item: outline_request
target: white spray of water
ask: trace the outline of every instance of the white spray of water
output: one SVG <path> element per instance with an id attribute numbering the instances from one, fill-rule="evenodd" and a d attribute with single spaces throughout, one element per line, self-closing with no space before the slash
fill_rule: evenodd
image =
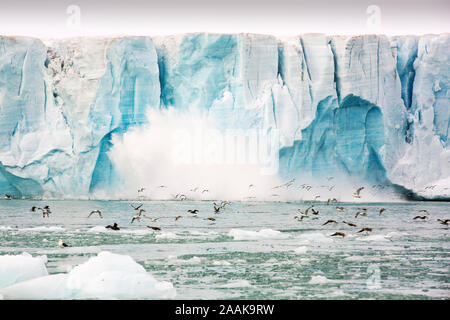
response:
<path id="1" fill-rule="evenodd" d="M 340 201 L 362 202 L 373 201 L 397 201 L 375 191 L 366 186 L 361 199 L 356 199 L 351 195 L 358 186 L 339 177 L 327 182 L 328 187 L 323 186 L 324 182 L 313 179 L 298 179 L 288 187 L 273 188 L 287 183 L 278 177 L 278 146 L 273 140 L 280 140 L 277 135 L 268 136 L 266 132 L 256 130 L 221 132 L 217 129 L 216 119 L 204 112 L 196 110 L 184 111 L 170 108 L 163 110 L 151 110 L 148 114 L 149 125 L 133 128 L 121 136 L 116 135 L 112 137 L 113 146 L 109 153 L 112 164 L 125 182 L 112 198 L 135 198 L 139 195 L 143 199 L 179 199 L 210 200 L 214 199 L 250 201 L 281 201 L 310 200 L 325 201 L 329 198 L 336 198 Z M 300 187 L 304 184 L 314 186 L 310 190 Z M 139 188 L 145 188 L 144 192 L 136 193 Z M 336 185 L 331 190 L 327 188 L 332 185 Z"/>
<path id="2" fill-rule="evenodd" d="M 251 140 L 250 136 L 257 136 L 259 132 L 232 132 L 235 136 L 218 131 L 213 118 L 199 111 L 193 110 L 186 112 L 170 108 L 166 110 L 153 110 L 148 113 L 149 125 L 130 130 L 121 137 L 113 136 L 113 147 L 108 154 L 114 166 L 124 180 L 126 185 L 119 191 L 123 197 L 136 197 L 136 190 L 142 187 L 146 189 L 139 195 L 152 199 L 172 199 L 178 194 L 183 194 L 190 199 L 227 199 L 234 200 L 257 199 L 270 199 L 268 192 L 274 185 L 282 183 L 275 171 L 271 172 L 271 158 L 278 160 L 278 149 L 275 154 L 263 154 L 263 150 L 257 150 L 261 141 Z"/>

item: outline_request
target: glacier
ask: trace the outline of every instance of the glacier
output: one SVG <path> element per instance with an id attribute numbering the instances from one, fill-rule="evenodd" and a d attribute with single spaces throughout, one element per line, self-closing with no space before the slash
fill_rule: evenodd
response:
<path id="1" fill-rule="evenodd" d="M 306 34 L 293 37 L 280 37 L 252 34 L 218 34 L 196 33 L 170 36 L 149 37 L 38 39 L 23 37 L 0 37 L 0 192 L 23 198 L 53 198 L 124 197 L 121 191 L 139 186 L 129 179 L 113 156 L 120 151 L 121 142 L 153 125 L 149 114 L 171 109 L 188 114 L 198 112 L 209 119 L 218 131 L 259 129 L 268 132 L 279 132 L 277 179 L 284 180 L 296 177 L 297 181 L 321 183 L 330 176 L 353 185 L 390 185 L 400 194 L 419 199 L 450 199 L 450 151 L 448 139 L 450 121 L 449 78 L 450 34 L 414 36 L 361 35 L 331 36 L 320 34 Z M 158 136 L 159 144 L 146 144 L 147 137 L 130 144 L 130 150 L 152 148 L 154 153 L 166 148 L 164 136 Z M 153 164 L 141 172 L 160 170 Z M 121 167 L 134 167 L 127 161 L 123 161 Z M 229 174 L 227 178 L 231 181 L 240 178 Z M 161 181 L 147 181 L 156 185 Z"/>

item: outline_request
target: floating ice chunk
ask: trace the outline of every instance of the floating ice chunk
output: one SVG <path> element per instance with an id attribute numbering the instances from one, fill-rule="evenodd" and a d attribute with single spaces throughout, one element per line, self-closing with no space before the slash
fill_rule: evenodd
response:
<path id="1" fill-rule="evenodd" d="M 234 238 L 234 240 L 248 240 L 271 239 L 284 239 L 290 237 L 286 234 L 284 234 L 279 231 L 270 229 L 262 229 L 259 231 L 253 231 L 237 229 L 231 229 L 229 233 L 228 234 L 229 236 Z"/>
<path id="2" fill-rule="evenodd" d="M 312 284 L 323 284 L 329 282 L 330 280 L 323 276 L 319 275 L 315 276 L 312 276 L 311 280 L 307 283 Z"/>
<path id="3" fill-rule="evenodd" d="M 306 234 L 302 234 L 297 238 L 304 243 L 317 243 L 315 242 L 324 243 L 331 243 L 334 241 L 322 233 L 304 233 Z"/>
<path id="4" fill-rule="evenodd" d="M 302 246 L 297 248 L 293 251 L 297 254 L 303 254 L 307 252 L 308 250 L 308 248 L 304 246 Z"/>
<path id="5" fill-rule="evenodd" d="M 31 279 L 48 275 L 47 268 L 46 270 L 45 264 L 47 261 L 47 257 L 45 256 L 32 257 L 29 253 L 24 253 L 20 255 L 6 255 L 0 256 L 0 289 L 14 284 L 23 281 Z"/>
<path id="6" fill-rule="evenodd" d="M 246 287 L 250 287 L 251 285 L 251 283 L 247 280 L 243 279 L 239 279 L 237 280 L 233 280 L 229 282 L 228 283 L 221 286 L 223 288 L 235 288 Z"/>
<path id="7" fill-rule="evenodd" d="M 100 252 L 97 257 L 92 257 L 86 262 L 73 268 L 68 274 L 61 274 L 46 276 L 23 282 L 4 288 L 1 293 L 5 299 L 93 299 L 161 299 L 174 298 L 176 295 L 176 291 L 171 283 L 158 281 L 140 265 L 133 260 L 130 256 L 114 254 L 107 252 Z"/>
<path id="8" fill-rule="evenodd" d="M 170 232 L 164 232 L 160 234 L 158 234 L 154 237 L 157 239 L 175 239 L 179 237 L 174 233 Z"/>

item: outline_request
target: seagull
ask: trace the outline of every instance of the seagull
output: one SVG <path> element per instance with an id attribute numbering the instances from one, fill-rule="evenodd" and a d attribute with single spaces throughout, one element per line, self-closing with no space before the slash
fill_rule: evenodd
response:
<path id="1" fill-rule="evenodd" d="M 427 216 L 417 216 L 412 219 L 414 220 L 419 219 L 424 220 L 428 218 Z"/>
<path id="2" fill-rule="evenodd" d="M 139 223 L 140 221 L 140 216 L 133 216 L 131 222 L 132 224 L 136 219 Z"/>
<path id="3" fill-rule="evenodd" d="M 189 190 L 192 192 L 197 192 L 198 188 L 199 187 L 195 187 L 195 188 Z"/>
<path id="4" fill-rule="evenodd" d="M 42 208 L 38 208 L 38 209 L 42 210 L 43 217 L 47 216 L 48 218 L 50 213 L 51 213 L 50 209 L 48 205 L 45 205 L 47 206 L 43 206 L 45 207 L 41 209 Z"/>
<path id="5" fill-rule="evenodd" d="M 136 207 L 131 204 L 130 204 L 133 209 L 137 211 L 138 210 L 144 205 L 142 204 L 140 204 L 140 205 Z"/>
<path id="6" fill-rule="evenodd" d="M 147 212 L 143 209 L 140 209 L 138 213 L 138 216 L 141 216 L 143 212 Z"/>
<path id="7" fill-rule="evenodd" d="M 338 207 L 337 205 L 336 209 L 339 213 L 340 212 L 344 211 L 344 207 Z"/>
<path id="8" fill-rule="evenodd" d="M 164 185 L 160 185 L 160 186 L 157 187 L 159 188 L 166 188 L 168 187 Z"/>
<path id="9" fill-rule="evenodd" d="M 195 210 L 190 209 L 186 211 L 192 214 L 197 214 L 198 213 L 198 209 L 193 209 Z"/>
<path id="10" fill-rule="evenodd" d="M 338 222 L 334 220 L 330 220 L 332 219 L 329 220 L 322 225 L 325 225 L 329 223 L 336 223 L 337 225 Z"/>
<path id="11" fill-rule="evenodd" d="M 148 219 L 153 222 L 155 222 L 159 220 L 160 218 L 161 217 L 155 218 L 149 217 L 145 215 L 142 216 L 147 219 Z"/>
<path id="12" fill-rule="evenodd" d="M 445 225 L 449 225 L 450 219 L 443 220 L 439 219 L 436 220 L 440 222 L 440 224 Z"/>
<path id="13" fill-rule="evenodd" d="M 322 196 L 318 195 L 314 197 L 314 201 L 315 201 Z"/>
<path id="14" fill-rule="evenodd" d="M 42 208 L 34 206 L 31 206 L 33 207 L 29 210 L 32 212 L 36 212 L 37 209 L 42 210 L 44 210 Z"/>
<path id="15" fill-rule="evenodd" d="M 216 221 L 216 219 L 211 217 L 209 217 L 205 219 L 212 221 Z"/>
<path id="16" fill-rule="evenodd" d="M 69 247 L 71 246 L 65 243 L 60 239 L 58 241 L 58 246 L 61 248 Z"/>
<path id="17" fill-rule="evenodd" d="M 367 232 L 371 232 L 372 230 L 372 228 L 364 227 L 359 231 L 357 233 L 365 232 L 363 231 Z"/>
<path id="18" fill-rule="evenodd" d="M 160 231 L 161 229 L 162 228 L 151 226 L 146 226 L 149 228 L 156 231 Z"/>
<path id="19" fill-rule="evenodd" d="M 13 199 L 12 198 L 12 196 L 8 194 L 5 194 L 4 199 L 9 200 Z"/>
<path id="20" fill-rule="evenodd" d="M 344 237 L 347 235 L 345 233 L 339 232 L 336 232 L 330 236 L 339 236 Z"/>
<path id="21" fill-rule="evenodd" d="M 97 213 L 98 213 L 99 217 L 102 218 L 103 218 L 100 210 L 96 209 L 98 210 L 95 210 L 91 211 L 88 217 L 89 218 L 92 214 Z"/>
<path id="22" fill-rule="evenodd" d="M 208 189 L 204 189 L 203 191 L 202 189 L 202 194 L 206 192 L 207 193 L 210 191 Z"/>
<path id="23" fill-rule="evenodd" d="M 317 215 L 319 214 L 319 210 L 315 210 L 313 207 L 311 210 L 312 214 Z"/>
<path id="24" fill-rule="evenodd" d="M 181 216 L 176 216 L 175 219 L 176 222 L 178 220 L 183 217 Z"/>
<path id="25" fill-rule="evenodd" d="M 384 208 L 380 208 L 379 215 L 380 215 L 387 209 Z"/>
<path id="26" fill-rule="evenodd" d="M 249 189 L 255 186 L 252 184 L 251 183 L 248 187 Z"/>
<path id="27" fill-rule="evenodd" d="M 336 198 L 329 198 L 327 202 L 327 205 L 331 204 L 329 203 L 332 202 L 338 202 Z"/>
<path id="28" fill-rule="evenodd" d="M 138 189 L 137 192 L 140 193 L 144 191 L 146 189 L 142 187 L 143 188 Z"/>
<path id="29" fill-rule="evenodd" d="M 117 224 L 118 223 L 114 223 L 111 227 L 111 225 L 108 225 L 104 228 L 108 228 L 114 230 L 120 230 L 120 229 Z"/>
<path id="30" fill-rule="evenodd" d="M 360 193 L 362 189 L 363 191 L 364 187 L 360 187 L 360 189 L 359 187 L 353 195 L 353 197 L 357 198 L 361 198 Z"/>
<path id="31" fill-rule="evenodd" d="M 293 218 L 299 220 L 297 221 L 301 221 L 305 218 L 309 218 L 308 217 L 307 213 L 302 212 L 300 209 L 298 209 L 299 213 L 300 214 L 296 216 Z"/>
<path id="32" fill-rule="evenodd" d="M 214 206 L 214 213 L 218 214 L 222 208 L 221 206 L 216 206 L 216 204 L 214 204 L 213 208 Z"/>
<path id="33" fill-rule="evenodd" d="M 307 215 L 309 210 L 313 208 L 313 206 L 308 207 L 305 211 L 306 216 Z"/>
<path id="34" fill-rule="evenodd" d="M 356 227 L 356 224 L 354 224 L 350 222 L 348 222 L 344 221 L 342 222 L 350 226 L 355 227 Z"/>
<path id="35" fill-rule="evenodd" d="M 423 210 L 419 210 L 419 212 L 423 212 L 427 214 L 428 216 L 429 214 L 429 212 L 425 209 L 421 209 Z"/>
<path id="36" fill-rule="evenodd" d="M 358 211 L 355 216 L 356 219 L 358 216 L 367 216 L 367 212 L 365 211 Z"/>

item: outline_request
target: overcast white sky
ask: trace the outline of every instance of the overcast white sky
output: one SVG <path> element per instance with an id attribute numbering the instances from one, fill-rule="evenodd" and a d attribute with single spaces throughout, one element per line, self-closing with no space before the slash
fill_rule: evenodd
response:
<path id="1" fill-rule="evenodd" d="M 113 35 L 158 35 L 191 32 L 204 32 L 235 33 L 246 32 L 279 35 L 292 35 L 313 32 L 333 34 L 359 34 L 370 33 L 401 34 L 418 34 L 450 32 L 450 0 L 419 0 L 375 1 L 292 0 L 128 0 L 124 1 L 112 0 L 0 0 L 0 35 L 25 35 L 45 38 L 50 37 Z M 375 9 L 366 11 L 373 4 Z"/>

